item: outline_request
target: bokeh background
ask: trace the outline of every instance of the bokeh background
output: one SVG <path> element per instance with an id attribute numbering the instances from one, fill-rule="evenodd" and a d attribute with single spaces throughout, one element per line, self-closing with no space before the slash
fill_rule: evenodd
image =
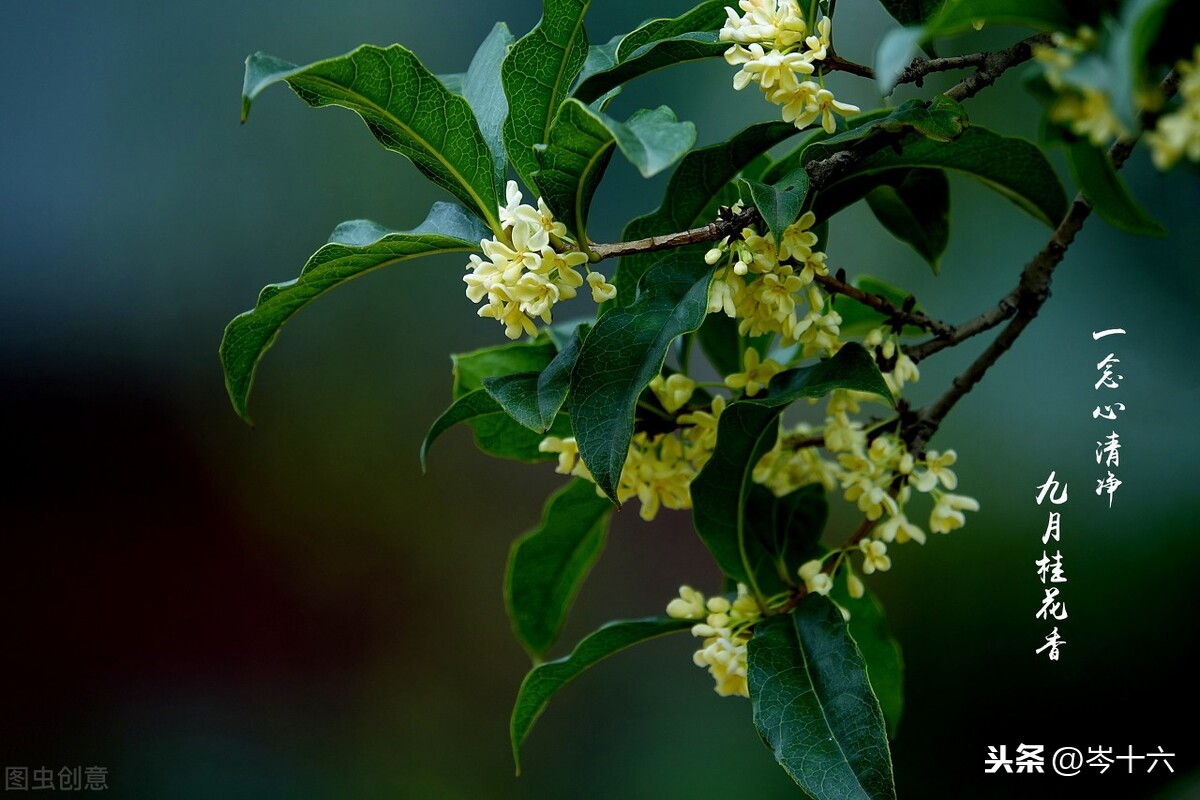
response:
<path id="1" fill-rule="evenodd" d="M 205 2 L 6 3 L 0 37 L 6 57 L 0 179 L 0 399 L 5 443 L 0 758 L 6 766 L 106 765 L 111 796 L 129 798 L 647 798 L 799 796 L 756 737 L 746 701 L 716 697 L 682 636 L 623 653 L 575 682 L 555 700 L 527 742 L 524 776 L 512 776 L 507 713 L 528 662 L 509 632 L 501 601 L 501 574 L 509 542 L 538 519 L 542 498 L 562 480 L 549 467 L 493 462 L 475 453 L 465 430 L 448 434 L 422 477 L 416 455 L 424 430 L 449 401 L 450 354 L 503 341 L 500 328 L 464 300 L 459 257 L 432 257 L 373 275 L 329 295 L 289 325 L 260 371 L 251 430 L 228 407 L 215 350 L 225 321 L 251 304 L 262 284 L 291 278 L 340 220 L 364 217 L 404 229 L 443 196 L 400 157 L 382 150 L 349 111 L 310 109 L 281 87 L 263 95 L 248 126 L 237 125 L 243 58 L 258 48 L 301 63 L 347 51 L 363 41 L 409 45 L 437 72 L 461 71 L 498 15 L 520 36 L 538 20 L 537 2 Z M 1197 767 L 1194 671 L 1197 465 L 1197 184 L 1185 174 L 1158 175 L 1139 151 L 1126 171 L 1134 191 L 1172 231 L 1166 241 L 1137 240 L 1092 219 L 1056 277 L 1054 296 L 1032 328 L 951 415 L 934 446 L 957 448 L 961 489 L 983 504 L 963 531 L 895 552 L 894 571 L 874 578 L 908 662 L 907 709 L 893 752 L 901 798 L 1057 797 L 1086 778 L 982 775 L 986 745 L 1104 746 L 1175 752 L 1174 770 L 1124 775 L 1124 763 L 1086 785 L 1094 797 L 1198 796 L 1183 779 Z M 830 263 L 908 286 L 934 315 L 961 321 L 1004 295 L 1049 231 L 972 182 L 955 179 L 952 243 L 938 278 L 858 207 L 833 222 Z M 658 613 L 682 581 L 713 589 L 717 579 L 684 514 L 668 512 L 648 526 L 630 508 L 617 515 L 606 553 L 577 602 L 564 647 L 607 619 Z M 733 93 L 730 70 L 719 60 L 640 78 L 612 106 L 615 117 L 667 102 L 710 143 L 774 112 L 753 92 Z M 1033 618 L 1042 596 L 1034 568 L 1046 515 L 1033 492 L 1052 469 L 1071 487 L 1064 517 L 1066 644 L 1058 664 L 1033 655 L 1048 626 Z M 1113 427 L 1093 418 L 1095 369 L 1111 344 L 1122 359 L 1121 480 L 1112 509 L 1094 495 L 1094 442 Z M 596 239 L 616 240 L 624 220 L 657 206 L 666 176 L 646 182 L 617 157 L 593 208 Z M 1038 115 L 1014 74 L 970 104 L 974 121 L 1032 136 Z M 864 62 L 890 20 L 869 0 L 839 3 L 839 50 Z M 596 4 L 588 20 L 593 43 L 685 4 Z M 926 362 L 912 398 L 927 401 L 985 345 L 980 340 Z M 839 96 L 876 106 L 873 85 L 835 75 Z M 1018 33 L 997 27 L 962 47 L 1007 43 Z M 840 537 L 856 520 L 839 500 L 830 528 Z M 1118 325 L 1129 334 L 1094 343 L 1089 332 Z"/>

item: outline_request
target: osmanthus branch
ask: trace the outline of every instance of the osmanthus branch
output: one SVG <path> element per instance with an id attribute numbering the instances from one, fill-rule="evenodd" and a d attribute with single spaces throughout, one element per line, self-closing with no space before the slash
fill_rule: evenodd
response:
<path id="1" fill-rule="evenodd" d="M 879 295 L 867 292 L 846 282 L 843 277 L 843 271 L 839 270 L 837 276 L 821 275 L 814 276 L 814 281 L 823 287 L 831 295 L 842 294 L 888 317 L 891 322 L 918 327 L 941 336 L 950 336 L 954 330 L 950 325 L 912 309 L 906 301 L 905 306 L 898 306 L 886 298 Z"/>
<path id="2" fill-rule="evenodd" d="M 1024 267 L 1018 286 L 994 308 L 959 327 L 956 331 L 967 331 L 958 341 L 994 326 L 1007 317 L 1013 318 L 981 355 L 953 380 L 946 392 L 933 403 L 917 412 L 914 420 L 903 433 L 911 451 L 919 452 L 934 434 L 947 414 L 984 376 L 990 368 L 1012 345 L 1038 313 L 1049 296 L 1053 274 L 1091 213 L 1092 207 L 1083 194 L 1078 193 L 1068 212 L 1045 245 Z M 1118 139 L 1110 149 L 1108 155 L 1114 168 L 1119 170 L 1132 152 L 1138 137 Z M 1165 96 L 1170 97 L 1177 89 L 1180 76 L 1173 69 L 1161 83 Z M 933 352 L 932 341 L 917 346 L 924 349 L 923 356 Z"/>
<path id="3" fill-rule="evenodd" d="M 650 252 L 704 242 L 717 241 L 727 236 L 739 234 L 745 227 L 761 223 L 761 217 L 753 207 L 736 214 L 725 215 L 704 226 L 683 231 L 610 244 L 592 243 L 589 248 L 591 262 L 638 253 Z M 957 101 L 969 98 L 993 83 L 1002 73 L 1032 58 L 1032 47 L 1046 39 L 1041 34 L 1022 41 L 1004 50 L 951 58 L 973 60 L 976 71 L 946 92 L 946 96 Z M 891 145 L 902 133 L 867 137 L 823 159 L 815 160 L 806 165 L 810 191 L 821 189 L 844 175 L 864 158 Z M 916 67 L 915 77 L 920 70 L 935 71 L 926 67 Z M 946 61 L 946 59 L 932 59 L 929 63 Z"/>

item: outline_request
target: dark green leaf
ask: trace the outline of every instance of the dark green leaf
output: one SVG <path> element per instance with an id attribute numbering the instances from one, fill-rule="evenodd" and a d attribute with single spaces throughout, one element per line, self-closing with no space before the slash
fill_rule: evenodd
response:
<path id="1" fill-rule="evenodd" d="M 895 737 L 902 714 L 904 702 L 903 693 L 904 666 L 899 642 L 891 635 L 881 604 L 868 590 L 858 599 L 850 597 L 842 579 L 838 579 L 830 596 L 836 603 L 849 611 L 848 629 L 864 660 L 871 686 L 879 702 L 886 723 L 889 738 Z"/>
<path id="2" fill-rule="evenodd" d="M 829 134 L 819 127 L 811 130 L 807 130 L 795 147 L 777 160 L 762 174 L 761 181 L 768 183 L 773 183 L 799 167 L 806 165 L 814 158 L 808 154 L 809 149 L 847 131 L 855 130 L 886 117 L 891 113 L 891 109 L 881 108 L 847 118 L 837 118 L 837 129 L 834 134 Z M 865 129 L 861 135 L 867 135 Z"/>
<path id="3" fill-rule="evenodd" d="M 657 70 L 678 64 L 721 56 L 729 47 L 729 43 L 720 41 L 716 32 L 688 32 L 651 42 L 631 54 L 628 58 L 592 75 L 580 83 L 573 96 L 584 102 L 591 102 L 617 87 L 633 79 Z"/>
<path id="4" fill-rule="evenodd" d="M 773 447 L 777 436 L 779 416 L 787 406 L 802 397 L 822 397 L 837 387 L 875 393 L 891 404 L 893 400 L 872 356 L 857 343 L 847 343 L 834 357 L 813 366 L 789 370 L 774 377 L 765 396 L 733 402 L 722 413 L 718 428 L 717 445 L 711 458 L 692 484 L 693 519 L 697 532 L 725 574 L 754 587 L 755 582 L 748 549 L 745 511 L 748 497 L 753 486 L 752 473 L 760 458 Z"/>
<path id="5" fill-rule="evenodd" d="M 890 15 L 902 25 L 914 25 L 922 22 L 931 16 L 942 5 L 942 0 L 880 0 L 881 4 Z"/>
<path id="6" fill-rule="evenodd" d="M 883 715 L 867 676 L 864 661 L 837 607 L 828 598 L 810 593 L 791 613 L 776 615 L 757 625 L 748 647 L 748 680 L 754 723 L 762 739 L 791 778 L 816 800 L 877 800 L 896 798 Z"/>
<path id="7" fill-rule="evenodd" d="M 679 620 L 666 617 L 656 617 L 638 620 L 614 622 L 607 624 L 583 639 L 569 656 L 537 666 L 528 673 L 521 686 L 514 708 L 510 728 L 514 758 L 519 773 L 521 747 L 535 721 L 544 710 L 552 696 L 567 683 L 588 668 L 611 655 L 635 644 L 667 634 L 688 630 L 695 622 L 690 620 Z"/>
<path id="8" fill-rule="evenodd" d="M 808 192 L 809 180 L 806 170 L 801 166 L 776 183 L 768 185 L 753 180 L 745 179 L 740 180 L 753 204 L 762 216 L 770 232 L 774 234 L 775 242 L 781 241 L 784 229 L 793 223 L 799 215 Z"/>
<path id="9" fill-rule="evenodd" d="M 845 131 L 813 141 L 804 149 L 803 164 L 827 157 L 861 141 L 885 134 L 912 133 L 937 142 L 950 142 L 961 136 L 967 124 L 966 112 L 959 103 L 943 95 L 939 95 L 928 102 L 914 99 L 906 102 L 886 115 L 872 120 L 862 120 L 858 117 L 849 122 L 854 126 Z"/>
<path id="10" fill-rule="evenodd" d="M 536 157 L 540 167 L 533 175 L 543 198 L 559 220 L 563 222 L 582 247 L 587 248 L 586 222 L 591 201 L 614 150 L 615 139 L 598 114 L 572 98 L 565 101 L 559 110 L 550 129 L 546 144 L 535 146 Z"/>
<path id="11" fill-rule="evenodd" d="M 542 373 L 555 357 L 555 347 L 547 341 L 539 340 L 531 342 L 516 342 L 452 356 L 455 374 L 454 395 L 456 399 L 472 391 L 484 388 L 485 379 L 517 373 Z M 548 435 L 563 437 L 571 435 L 569 421 L 565 415 L 560 415 L 548 431 L 538 433 L 522 425 L 507 413 L 474 418 L 469 422 L 480 450 L 490 455 L 528 462 L 542 461 L 555 458 L 555 454 L 539 452 L 538 445 Z"/>
<path id="12" fill-rule="evenodd" d="M 624 83 L 649 72 L 672 65 L 721 55 L 728 47 L 728 43 L 719 42 L 716 33 L 726 21 L 725 0 L 707 0 L 681 16 L 671 19 L 657 19 L 649 21 L 625 36 L 615 50 L 612 63 L 583 75 L 573 95 L 585 103 L 591 102 Z"/>
<path id="13" fill-rule="evenodd" d="M 544 434 L 553 424 L 567 396 L 571 374 L 581 345 L 582 337 L 586 336 L 589 326 L 585 324 L 576 328 L 561 350 L 541 372 L 520 372 L 484 378 L 483 383 L 485 389 L 514 420 L 533 431 Z"/>
<path id="14" fill-rule="evenodd" d="M 842 337 L 860 336 L 887 323 L 887 317 L 879 312 L 853 299 L 843 295 L 837 295 L 833 301 L 833 308 L 842 318 L 840 329 Z M 853 280 L 853 285 L 866 292 L 881 296 L 898 306 L 903 306 L 910 293 L 869 275 L 860 274 Z M 922 335 L 923 330 L 914 326 L 905 326 L 903 333 Z M 918 303 L 913 310 L 921 311 L 922 307 Z"/>
<path id="15" fill-rule="evenodd" d="M 714 270 L 691 252 L 671 252 L 659 256 L 659 264 L 649 271 L 635 304 L 624 308 L 615 308 L 601 316 L 583 343 L 572 378 L 570 393 L 573 427 L 582 460 L 603 491 L 616 502 L 616 490 L 633 433 L 634 413 L 639 396 L 662 368 L 668 349 L 676 338 L 699 327 L 707 312 L 708 287 Z"/>
<path id="16" fill-rule="evenodd" d="M 1073 29 L 1075 18 L 1060 0 L 948 0 L 926 26 L 927 37 L 931 39 L 966 32 L 977 22 L 1022 26 L 1038 30 L 1062 30 Z"/>
<path id="17" fill-rule="evenodd" d="M 607 520 L 613 507 L 605 498 L 598 496 L 594 484 L 577 478 L 550 497 L 540 525 L 517 539 L 511 550 L 506 570 L 504 591 L 507 608 L 517 639 L 533 658 L 539 659 L 556 641 L 580 586 L 597 559 L 605 543 Z"/>
<path id="18" fill-rule="evenodd" d="M 484 382 L 485 392 L 511 417 L 523 426 L 537 433 L 544 433 L 548 426 L 543 426 L 538 407 L 537 386 L 540 373 L 532 372 L 523 372 L 486 378 Z"/>
<path id="19" fill-rule="evenodd" d="M 741 355 L 739 343 L 738 322 L 722 313 L 708 315 L 694 336 L 710 363 L 719 375 L 724 376 L 742 371 Z"/>
<path id="20" fill-rule="evenodd" d="M 384 147 L 408 157 L 423 174 L 477 212 L 494 231 L 499 231 L 496 171 L 488 146 L 467 100 L 453 93 L 408 50 L 396 44 L 386 48 L 364 45 L 344 56 L 320 61 L 301 67 L 259 52 L 247 58 L 242 101 L 242 119 L 247 117 L 252 101 L 264 88 L 283 80 L 310 106 L 338 105 L 356 111 Z"/>
<path id="21" fill-rule="evenodd" d="M 550 341 L 540 339 L 508 342 L 501 345 L 491 346 L 467 353 L 452 355 L 454 378 L 454 398 L 459 397 L 477 389 L 482 389 L 486 378 L 521 372 L 541 372 L 553 359 L 558 351 Z"/>
<path id="22" fill-rule="evenodd" d="M 604 44 L 600 45 L 590 45 L 584 64 L 578 76 L 578 81 L 582 83 L 595 74 L 611 67 L 617 63 L 617 48 L 623 38 L 623 34 L 617 34 Z"/>
<path id="23" fill-rule="evenodd" d="M 584 23 L 584 16 L 592 0 L 544 0 L 542 18 L 534 29 L 511 48 L 501 67 L 504 92 L 508 100 L 509 112 L 503 131 L 507 154 L 517 173 L 528 187 L 538 188 L 533 175 L 539 166 L 533 149 L 535 145 L 546 143 L 555 114 L 587 58 L 589 48 Z"/>
<path id="24" fill-rule="evenodd" d="M 376 269 L 419 256 L 441 252 L 478 250 L 480 239 L 490 236 L 489 231 L 456 204 L 436 202 L 425 221 L 411 231 L 395 231 L 365 220 L 346 222 L 337 227 L 326 244 L 309 259 L 296 279 L 285 283 L 268 285 L 260 293 L 254 308 L 234 318 L 227 326 L 219 349 L 227 390 L 236 412 L 249 422 L 247 404 L 258 363 L 274 342 L 282 326 L 308 303 L 333 288 Z"/>
<path id="25" fill-rule="evenodd" d="M 810 484 L 778 498 L 766 487 L 756 484 L 750 487 L 746 498 L 745 517 L 747 556 L 757 584 L 764 594 L 770 596 L 783 592 L 797 583 L 797 569 L 807 561 L 819 555 L 819 542 L 825 526 L 828 510 L 824 489 L 820 484 Z"/>
<path id="26" fill-rule="evenodd" d="M 1138 235 L 1158 237 L 1166 237 L 1167 230 L 1148 214 L 1133 197 L 1127 185 L 1114 168 L 1105 151 L 1084 138 L 1068 144 L 1068 161 L 1073 177 L 1096 212 L 1107 222 L 1117 228 Z"/>
<path id="27" fill-rule="evenodd" d="M 504 22 L 498 22 L 475 53 L 463 82 L 463 95 L 471 106 L 492 156 L 496 177 L 497 196 L 503 196 L 508 167 L 502 133 L 502 127 L 508 112 L 507 100 L 502 88 L 500 77 L 501 64 L 514 40 L 513 36 Z"/>
<path id="28" fill-rule="evenodd" d="M 547 144 L 534 147 L 540 167 L 534 175 L 543 197 L 558 219 L 562 219 L 580 243 L 587 247 L 586 221 L 592 198 L 610 158 L 615 144 L 645 177 L 650 177 L 668 166 L 690 149 L 697 133 L 692 122 L 678 122 L 673 111 L 665 106 L 652 110 L 638 110 L 623 124 L 589 108 L 572 97 L 562 104 L 550 130 Z"/>
<path id="29" fill-rule="evenodd" d="M 503 415 L 504 411 L 496 400 L 482 390 L 475 390 L 454 401 L 450 407 L 435 420 L 422 443 L 420 453 L 422 472 L 427 471 L 427 459 L 428 453 L 434 442 L 446 431 L 460 423 L 490 416 Z"/>
<path id="30" fill-rule="evenodd" d="M 740 171 L 767 150 L 797 132 L 795 126 L 781 121 L 755 124 L 741 131 L 725 142 L 695 150 L 684 156 L 668 182 L 663 202 L 655 212 L 634 219 L 625 227 L 623 238 L 628 241 L 692 228 L 713 220 L 719 203 L 735 201 L 736 195 L 730 184 Z M 633 302 L 638 282 L 656 260 L 658 254 L 644 253 L 622 257 L 613 280 L 619 291 L 618 305 L 627 305 Z"/>
<path id="31" fill-rule="evenodd" d="M 930 266 L 936 275 L 940 269 L 940 259 L 948 244 L 949 232 L 949 184 L 944 172 L 933 169 L 915 169 L 910 171 L 904 179 L 894 186 L 884 185 L 873 190 L 865 196 L 869 206 L 882 225 L 898 239 L 910 245 Z"/>
<path id="32" fill-rule="evenodd" d="M 1067 210 L 1067 196 L 1053 169 L 1040 148 L 1031 142 L 1019 138 L 1003 136 L 980 126 L 971 125 L 953 142 L 943 143 L 923 138 L 906 139 L 900 152 L 888 149 L 866 156 L 844 178 L 899 168 L 919 167 L 954 170 L 970 175 L 1001 194 L 1050 227 L 1056 226 Z"/>
<path id="33" fill-rule="evenodd" d="M 680 16 L 673 18 L 661 18 L 648 21 L 626 35 L 621 41 L 617 52 L 618 60 L 626 60 L 646 45 L 668 38 L 691 32 L 718 32 L 728 18 L 724 8 L 730 4 L 725 0 L 705 0 Z"/>

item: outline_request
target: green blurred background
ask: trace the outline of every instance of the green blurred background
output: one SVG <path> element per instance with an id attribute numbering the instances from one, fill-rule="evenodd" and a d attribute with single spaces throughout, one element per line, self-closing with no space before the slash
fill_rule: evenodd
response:
<path id="1" fill-rule="evenodd" d="M 303 64 L 368 42 L 411 46 L 435 72 L 460 72 L 498 15 L 520 36 L 538 20 L 537 3 L 244 1 L 197 4 L 51 2 L 6 4 L 0 38 L 6 58 L 3 116 L 0 389 L 9 473 L 4 483 L 4 674 L 0 758 L 6 766 L 106 765 L 115 798 L 795 798 L 798 794 L 756 737 L 745 700 L 718 698 L 690 658 L 693 640 L 678 636 L 620 655 L 575 682 L 555 700 L 529 739 L 522 777 L 512 776 L 507 714 L 528 661 L 512 639 L 501 603 L 501 575 L 509 542 L 538 519 L 542 497 L 562 481 L 550 467 L 493 462 L 475 453 L 465 430 L 447 435 L 421 477 L 416 454 L 424 431 L 450 397 L 450 353 L 504 341 L 498 324 L 477 318 L 463 294 L 462 258 L 432 257 L 373 275 L 329 295 L 291 323 L 259 372 L 252 431 L 228 407 L 215 350 L 225 321 L 251 304 L 262 284 L 291 278 L 339 221 L 362 217 L 409 228 L 441 194 L 400 157 L 382 150 L 349 111 L 311 110 L 283 88 L 264 94 L 248 127 L 237 125 L 243 58 L 258 48 Z M 1092 219 L 1056 277 L 1053 297 L 1031 329 L 951 415 L 933 446 L 957 448 L 961 489 L 983 504 L 963 531 L 896 551 L 894 571 L 874 578 L 908 662 L 907 709 L 893 753 L 901 798 L 1041 797 L 1081 789 L 1102 797 L 1197 796 L 1176 782 L 1197 767 L 1194 675 L 1197 464 L 1197 183 L 1185 174 L 1158 175 L 1139 151 L 1126 171 L 1133 190 L 1172 231 L 1167 241 L 1136 240 Z M 956 178 L 951 245 L 938 278 L 858 206 L 834 220 L 828 252 L 833 266 L 874 274 L 910 288 L 935 316 L 962 321 L 1004 295 L 1049 231 L 982 187 Z M 631 507 L 617 515 L 607 551 L 577 603 L 564 645 L 608 619 L 658 613 L 683 581 L 713 590 L 717 576 L 681 512 L 644 525 Z M 643 77 L 615 101 L 614 116 L 667 102 L 710 143 L 774 112 L 755 92 L 731 90 L 732 70 L 719 60 Z M 1175 773 L 1125 774 L 1123 762 L 1104 776 L 983 776 L 986 745 L 1020 743 L 1176 752 Z M 1049 626 L 1033 617 L 1042 597 L 1034 566 L 1046 517 L 1033 492 L 1052 469 L 1071 486 L 1063 521 L 1067 645 L 1058 664 L 1033 655 Z M 594 238 L 615 241 L 625 220 L 658 205 L 666 175 L 647 182 L 616 158 L 594 205 Z M 1038 113 L 1013 74 L 969 105 L 973 121 L 1032 136 Z M 889 19 L 869 0 L 843 0 L 838 9 L 838 50 L 866 62 Z M 1095 368 L 1112 344 L 1122 360 L 1124 414 L 1114 426 L 1093 419 Z M 593 43 L 686 5 L 595 4 L 588 19 Z M 1095 494 L 1094 442 L 1114 428 L 1122 435 L 1121 486 L 1110 511 Z M 929 360 L 911 398 L 928 401 L 982 348 L 981 340 Z M 835 75 L 837 93 L 867 108 L 879 104 L 873 85 Z M 1020 33 L 997 27 L 958 45 L 975 50 L 1009 42 Z M 830 528 L 840 537 L 856 520 L 839 500 Z M 1129 334 L 1093 343 L 1090 331 L 1117 325 Z"/>

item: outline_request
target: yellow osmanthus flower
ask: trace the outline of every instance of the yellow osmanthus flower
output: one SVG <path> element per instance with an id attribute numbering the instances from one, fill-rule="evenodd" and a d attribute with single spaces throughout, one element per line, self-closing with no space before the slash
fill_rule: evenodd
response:
<path id="1" fill-rule="evenodd" d="M 754 347 L 748 347 L 743 356 L 744 371 L 726 376 L 724 385 L 734 390 L 744 390 L 746 397 L 754 397 L 760 391 L 765 388 L 773 377 L 784 369 L 783 365 L 769 358 L 764 361 L 760 361 L 760 355 Z"/>
<path id="2" fill-rule="evenodd" d="M 1179 87 L 1181 105 L 1174 111 L 1160 116 L 1154 130 L 1146 133 L 1145 140 L 1150 149 L 1153 162 L 1160 170 L 1168 169 L 1183 158 L 1200 163 L 1200 44 L 1195 49 L 1192 60 L 1179 62 L 1175 67 L 1181 76 Z"/>
<path id="3" fill-rule="evenodd" d="M 697 409 L 677 417 L 678 430 L 651 435 L 641 430 L 633 435 L 617 486 L 617 500 L 622 503 L 635 498 L 641 501 L 639 515 L 646 521 L 654 520 L 661 508 L 680 510 L 691 508 L 690 484 L 711 456 L 716 446 L 719 418 L 726 405 L 724 397 L 715 396 L 708 409 Z M 595 481 L 580 457 L 575 437 L 562 438 L 550 436 L 539 442 L 539 451 L 558 454 L 557 472 Z M 681 373 L 664 378 L 659 375 L 651 384 L 651 389 L 673 413 L 690 400 L 695 388 L 694 382 Z"/>
<path id="4" fill-rule="evenodd" d="M 816 70 L 816 64 L 827 57 L 831 41 L 831 19 L 806 20 L 796 0 L 740 0 L 741 15 L 731 8 L 726 8 L 728 18 L 720 33 L 721 40 L 733 43 L 724 55 L 730 65 L 741 66 L 733 81 L 734 89 L 740 90 L 755 82 L 769 101 L 782 107 L 782 118 L 802 129 L 820 119 L 822 127 L 831 135 L 836 129 L 836 114 L 844 116 L 861 110 L 856 106 L 840 102 L 819 82 L 809 78 Z"/>
<path id="5" fill-rule="evenodd" d="M 1076 135 L 1085 136 L 1095 145 L 1104 146 L 1117 137 L 1127 135 L 1128 131 L 1116 115 L 1106 92 L 1097 87 L 1080 87 L 1069 84 L 1063 75 L 1075 65 L 1079 57 L 1095 47 L 1098 41 L 1095 31 L 1085 25 L 1077 30 L 1075 37 L 1058 32 L 1052 35 L 1052 46 L 1042 45 L 1032 48 L 1035 59 L 1044 65 L 1044 74 L 1047 82 L 1058 94 L 1047 114 L 1052 121 L 1066 126 Z"/>
<path id="6" fill-rule="evenodd" d="M 746 644 L 753 634 L 751 626 L 762 618 L 762 611 L 744 584 L 738 584 L 738 593 L 733 601 L 719 595 L 705 599 L 701 593 L 685 585 L 680 588 L 680 596 L 668 604 L 666 613 L 674 619 L 703 620 L 692 627 L 692 634 L 703 640 L 701 648 L 694 653 L 693 661 L 698 667 L 707 668 L 715 683 L 714 690 L 721 696 L 739 696 L 748 697 Z"/>
<path id="7" fill-rule="evenodd" d="M 665 378 L 660 374 L 650 381 L 649 387 L 667 412 L 674 412 L 686 405 L 695 391 L 696 385 L 692 379 L 681 373 L 675 373 Z"/>
<path id="8" fill-rule="evenodd" d="M 798 575 L 804 583 L 807 592 L 826 595 L 833 589 L 832 579 L 829 574 L 823 571 L 823 562 L 819 560 L 809 560 L 798 569 Z"/>
<path id="9" fill-rule="evenodd" d="M 507 204 L 498 208 L 503 231 L 496 238 L 482 240 L 480 245 L 486 259 L 471 254 L 467 268 L 471 272 L 464 277 L 467 297 L 474 303 L 485 302 L 478 312 L 479 316 L 497 319 L 505 326 L 505 335 L 512 340 L 524 334 L 532 336 L 537 334 L 536 318 L 547 324 L 552 323 L 552 308 L 558 301 L 573 299 L 584 280 L 576 270 L 588 261 L 588 255 L 577 250 L 556 250 L 566 233 L 565 225 L 554 220 L 552 213 L 540 197 L 536 208 L 522 203 L 522 196 L 515 181 L 509 181 L 506 190 Z M 592 289 L 593 300 L 598 303 L 615 296 L 615 289 L 600 273 L 590 272 L 587 281 Z"/>
<path id="10" fill-rule="evenodd" d="M 863 556 L 863 565 L 862 570 L 864 574 L 871 574 L 877 571 L 883 572 L 891 569 L 891 558 L 887 554 L 887 545 L 884 541 L 876 539 L 865 539 L 859 542 L 859 548 Z"/>
<path id="11" fill-rule="evenodd" d="M 965 523 L 965 517 L 962 511 L 978 511 L 980 506 L 977 500 L 969 497 L 947 493 L 943 493 L 936 496 L 935 505 L 930 518 L 930 530 L 935 533 L 948 533 L 952 530 L 962 527 Z"/>

